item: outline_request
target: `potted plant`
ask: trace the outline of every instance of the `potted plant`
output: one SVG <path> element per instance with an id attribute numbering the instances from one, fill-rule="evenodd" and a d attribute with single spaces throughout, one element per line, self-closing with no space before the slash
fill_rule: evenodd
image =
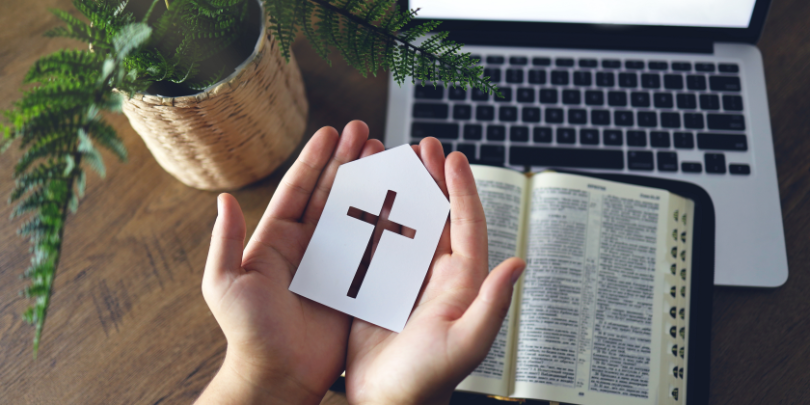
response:
<path id="1" fill-rule="evenodd" d="M 31 241 L 32 260 L 23 275 L 31 280 L 23 294 L 35 301 L 22 316 L 35 327 L 33 350 L 36 357 L 61 250 L 62 237 L 68 212 L 75 212 L 86 187 L 85 169 L 89 166 L 103 177 L 106 170 L 96 146 L 103 146 L 125 161 L 127 152 L 114 129 L 104 120 L 104 113 L 123 111 L 162 166 L 186 184 L 205 189 L 237 188 L 268 175 L 298 145 L 306 122 L 307 107 L 303 87 L 290 47 L 298 31 L 302 31 L 319 55 L 328 61 L 331 48 L 337 48 L 348 63 L 365 75 L 388 69 L 399 84 L 408 79 L 454 86 L 475 87 L 490 94 L 498 89 L 482 76 L 483 68 L 444 33 L 436 34 L 417 45 L 415 41 L 437 27 L 436 21 L 407 27 L 416 11 L 397 11 L 396 0 L 266 0 L 261 4 L 256 0 L 74 0 L 74 5 L 89 21 L 82 21 L 61 10 L 52 10 L 67 25 L 50 30 L 46 35 L 72 38 L 88 44 L 88 49 L 64 49 L 38 59 L 23 80 L 30 87 L 5 115 L 7 125 L 0 125 L 2 151 L 16 142 L 24 152 L 14 170 L 15 185 L 9 202 L 18 202 L 11 217 L 28 216 L 17 233 Z M 245 158 L 246 154 L 272 155 L 266 160 Z"/>

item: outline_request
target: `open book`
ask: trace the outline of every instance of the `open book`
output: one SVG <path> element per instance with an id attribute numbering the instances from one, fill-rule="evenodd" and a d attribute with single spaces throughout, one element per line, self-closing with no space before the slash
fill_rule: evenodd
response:
<path id="1" fill-rule="evenodd" d="M 516 286 L 511 308 L 487 357 L 477 369 L 459 385 L 457 389 L 502 397 L 535 399 L 584 405 L 685 404 L 689 339 L 691 242 L 694 201 L 663 190 L 574 175 L 551 172 L 529 175 L 507 169 L 484 166 L 472 166 L 487 219 L 490 269 L 510 256 L 524 257 L 528 266 Z"/>

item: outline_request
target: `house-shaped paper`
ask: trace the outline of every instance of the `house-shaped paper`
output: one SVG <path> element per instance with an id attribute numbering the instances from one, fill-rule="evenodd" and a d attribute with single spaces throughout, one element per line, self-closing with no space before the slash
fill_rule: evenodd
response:
<path id="1" fill-rule="evenodd" d="M 411 147 L 404 145 L 345 164 L 339 167 L 328 199 L 314 233 L 289 289 L 302 296 L 348 314 L 399 333 L 405 326 L 435 252 L 449 213 L 449 202 Z"/>

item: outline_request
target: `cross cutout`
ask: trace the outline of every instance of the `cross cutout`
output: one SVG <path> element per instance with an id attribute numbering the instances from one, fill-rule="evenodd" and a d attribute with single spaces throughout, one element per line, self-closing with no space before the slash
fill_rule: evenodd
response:
<path id="1" fill-rule="evenodd" d="M 369 267 L 377 246 L 384 231 L 387 230 L 412 239 L 415 237 L 416 230 L 391 221 L 388 218 L 396 196 L 396 192 L 389 189 L 379 215 L 374 215 L 365 211 L 350 206 L 347 213 L 348 216 L 361 220 L 370 224 L 374 225 L 374 229 L 350 287 L 346 296 L 356 298 Z"/>

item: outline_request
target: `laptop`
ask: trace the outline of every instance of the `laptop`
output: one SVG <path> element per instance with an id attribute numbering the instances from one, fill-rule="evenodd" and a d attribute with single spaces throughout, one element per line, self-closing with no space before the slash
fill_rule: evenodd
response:
<path id="1" fill-rule="evenodd" d="M 705 189 L 712 198 L 716 213 L 715 286 L 778 287 L 787 281 L 788 267 L 762 58 L 756 46 L 771 0 L 573 0 L 557 1 L 403 0 L 403 6 L 419 10 L 419 20 L 443 20 L 441 27 L 484 65 L 485 72 L 504 94 L 502 100 L 478 91 L 390 82 L 385 145 L 391 147 L 433 136 L 441 140 L 446 152 L 464 152 L 472 163 L 503 166 L 525 171 L 538 171 L 548 168 L 573 169 L 586 172 L 643 175 L 694 183 Z"/>

